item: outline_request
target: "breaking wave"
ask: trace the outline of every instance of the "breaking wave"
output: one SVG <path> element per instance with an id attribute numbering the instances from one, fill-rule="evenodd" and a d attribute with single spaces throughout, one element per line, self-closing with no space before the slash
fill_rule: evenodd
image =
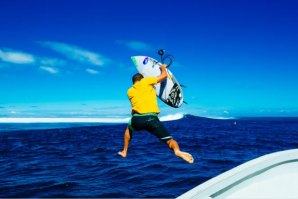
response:
<path id="1" fill-rule="evenodd" d="M 54 118 L 45 117 L 41 118 L 0 118 L 0 123 L 126 123 L 129 121 L 130 117 L 96 117 L 98 118 L 76 117 L 68 118 L 64 117 L 58 118 L 60 117 Z M 174 114 L 162 116 L 160 118 L 161 121 L 171 121 L 181 119 L 185 116 L 184 115 L 180 113 L 178 114 Z"/>

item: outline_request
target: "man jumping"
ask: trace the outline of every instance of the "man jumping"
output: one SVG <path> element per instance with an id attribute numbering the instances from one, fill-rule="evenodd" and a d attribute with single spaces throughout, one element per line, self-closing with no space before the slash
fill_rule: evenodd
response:
<path id="1" fill-rule="evenodd" d="M 191 154 L 181 151 L 178 144 L 172 137 L 164 126 L 158 118 L 159 111 L 155 89 L 154 90 L 154 85 L 161 82 L 167 78 L 166 66 L 164 63 L 161 67 L 161 74 L 156 77 L 150 77 L 144 78 L 142 74 L 138 73 L 132 77 L 133 85 L 130 89 L 129 87 L 127 94 L 131 104 L 132 108 L 132 117 L 125 131 L 124 136 L 124 146 L 123 151 L 117 153 L 124 158 L 128 155 L 127 154 L 129 144 L 132 137 L 132 133 L 135 131 L 145 130 L 150 132 L 162 141 L 167 144 L 169 148 L 173 150 L 174 154 L 189 163 L 193 163 L 194 160 Z"/>

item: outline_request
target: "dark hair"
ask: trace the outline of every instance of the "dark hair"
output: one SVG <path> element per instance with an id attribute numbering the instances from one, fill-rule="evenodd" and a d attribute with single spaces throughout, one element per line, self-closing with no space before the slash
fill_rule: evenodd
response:
<path id="1" fill-rule="evenodd" d="M 144 78 L 142 74 L 138 73 L 134 75 L 133 74 L 132 81 L 134 84 L 136 81 L 140 81 L 143 77 Z"/>

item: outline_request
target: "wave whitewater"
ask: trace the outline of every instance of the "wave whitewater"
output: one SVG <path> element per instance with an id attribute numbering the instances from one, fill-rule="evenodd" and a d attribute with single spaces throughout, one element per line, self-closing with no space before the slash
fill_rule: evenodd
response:
<path id="1" fill-rule="evenodd" d="M 93 118 L 81 117 L 65 118 L 67 117 L 59 118 L 49 118 L 43 117 L 45 118 L 0 118 L 0 123 L 126 123 L 129 121 L 130 117 L 107 117 Z M 172 114 L 159 117 L 161 121 L 170 121 L 182 119 L 184 116 L 184 114 L 179 113 L 177 114 Z"/>

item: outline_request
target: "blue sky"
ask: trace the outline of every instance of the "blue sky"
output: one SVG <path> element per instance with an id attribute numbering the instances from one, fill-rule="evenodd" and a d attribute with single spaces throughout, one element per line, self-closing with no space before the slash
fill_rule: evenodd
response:
<path id="1" fill-rule="evenodd" d="M 203 116 L 226 117 L 249 116 L 298 116 L 298 25 L 298 2 L 294 0 L 274 1 L 234 0 L 222 1 L 218 0 L 202 1 L 189 0 L 137 1 L 128 0 L 124 1 L 79 0 L 75 1 L 59 0 L 2 0 L 0 9 L 0 117 L 68 115 L 129 115 L 130 105 L 126 96 L 126 91 L 131 85 L 131 77 L 136 71 L 130 59 L 133 55 L 146 55 L 158 58 L 157 50 L 162 48 L 174 56 L 175 61 L 171 68 L 179 82 L 187 86 L 184 90 L 186 104 L 178 109 L 170 108 L 159 102 L 163 114 L 187 113 Z"/>

